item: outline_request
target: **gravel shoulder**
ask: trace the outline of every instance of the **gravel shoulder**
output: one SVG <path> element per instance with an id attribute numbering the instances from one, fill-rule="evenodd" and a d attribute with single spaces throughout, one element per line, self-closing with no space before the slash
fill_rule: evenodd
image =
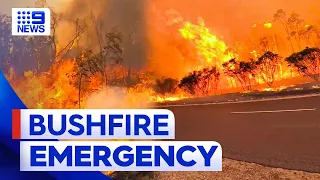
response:
<path id="1" fill-rule="evenodd" d="M 279 168 L 275 168 L 267 167 L 253 163 L 249 163 L 227 159 L 223 159 L 223 168 L 222 172 L 156 172 L 154 176 L 156 180 L 239 180 L 259 180 L 257 179 L 266 180 L 285 180 L 283 179 L 290 180 L 320 180 L 320 174 L 314 173 L 309 173 L 301 171 L 289 170 Z"/>

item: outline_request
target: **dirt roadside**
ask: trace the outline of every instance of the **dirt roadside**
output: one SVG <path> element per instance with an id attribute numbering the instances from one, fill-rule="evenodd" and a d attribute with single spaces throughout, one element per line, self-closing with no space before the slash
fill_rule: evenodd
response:
<path id="1" fill-rule="evenodd" d="M 156 172 L 154 176 L 154 180 L 320 180 L 320 174 L 314 173 L 310 173 L 301 171 L 289 170 L 278 168 L 273 168 L 251 163 L 242 162 L 228 159 L 223 159 L 223 172 Z"/>

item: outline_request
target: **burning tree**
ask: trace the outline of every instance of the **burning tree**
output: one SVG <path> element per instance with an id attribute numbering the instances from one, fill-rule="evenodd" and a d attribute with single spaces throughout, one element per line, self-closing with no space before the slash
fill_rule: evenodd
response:
<path id="1" fill-rule="evenodd" d="M 122 56 L 123 50 L 121 46 L 120 46 L 122 42 L 122 34 L 115 29 L 113 29 L 113 30 L 106 34 L 106 41 L 107 41 L 104 47 L 104 51 L 105 55 L 109 60 L 111 65 L 118 64 L 122 64 L 123 62 L 123 54 Z"/>
<path id="2" fill-rule="evenodd" d="M 122 55 L 123 51 L 120 45 L 122 41 L 122 37 L 120 32 L 115 31 L 111 31 L 105 35 L 106 39 L 106 43 L 101 51 L 97 53 L 95 53 L 91 50 L 87 50 L 84 54 L 84 58 L 86 59 L 87 66 L 89 71 L 93 74 L 97 74 L 96 73 L 100 74 L 106 88 L 108 85 L 108 79 L 107 66 L 110 65 L 122 64 L 123 63 L 123 59 Z"/>
<path id="3" fill-rule="evenodd" d="M 272 52 L 268 51 L 269 52 L 266 52 L 260 57 L 258 59 L 255 63 L 256 67 L 256 69 L 255 67 L 257 73 L 266 84 L 270 87 L 272 87 L 273 83 L 275 80 L 276 76 L 275 76 L 278 71 L 279 73 L 279 71 L 281 64 L 282 57 Z"/>
<path id="4" fill-rule="evenodd" d="M 290 51 L 293 52 L 294 50 L 294 48 L 292 40 L 290 33 L 291 33 L 289 24 L 288 23 L 288 19 L 287 15 L 285 11 L 281 9 L 279 9 L 274 15 L 274 21 L 276 21 L 280 23 L 283 27 L 287 37 L 286 38 L 290 44 Z"/>
<path id="5" fill-rule="evenodd" d="M 81 107 L 81 96 L 82 91 L 81 91 L 85 85 L 84 84 L 84 80 L 89 78 L 90 74 L 90 69 L 89 65 L 84 57 L 89 56 L 85 53 L 91 53 L 89 52 L 85 52 L 82 56 L 80 57 L 75 58 L 74 64 L 73 71 L 72 73 L 68 73 L 67 76 L 72 79 L 74 79 L 75 86 L 77 87 L 78 91 L 78 104 L 79 110 Z"/>
<path id="6" fill-rule="evenodd" d="M 320 81 L 320 49 L 318 48 L 308 48 L 308 47 L 303 50 L 299 52 L 295 53 L 290 56 L 286 58 L 286 61 L 291 65 L 295 66 L 302 75 L 312 78 L 313 80 Z"/>
<path id="7" fill-rule="evenodd" d="M 250 62 L 240 61 L 236 61 L 236 59 L 232 59 L 227 62 L 223 64 L 223 67 L 225 74 L 237 80 L 241 85 L 243 89 L 244 90 L 248 90 L 248 91 L 252 90 L 252 78 L 255 77 L 255 71 L 256 67 L 254 62 L 251 60 Z"/>
<path id="8" fill-rule="evenodd" d="M 171 78 L 167 78 L 163 79 L 157 79 L 156 81 L 156 85 L 155 90 L 156 92 L 161 94 L 164 95 L 169 94 L 173 94 L 175 93 L 177 88 L 178 88 L 179 81 L 175 79 Z"/>
<path id="9" fill-rule="evenodd" d="M 178 87 L 193 95 L 199 96 L 200 95 L 204 96 L 207 95 L 213 91 L 213 92 L 217 90 L 218 85 L 220 78 L 220 73 L 215 66 L 210 69 L 211 68 L 205 68 L 199 71 L 194 71 L 188 75 L 183 78 L 182 79 L 179 84 Z"/>
<path id="10" fill-rule="evenodd" d="M 309 25 L 308 26 L 302 18 L 301 18 L 299 14 L 295 13 L 291 13 L 289 17 L 284 10 L 280 9 L 274 15 L 274 21 L 279 22 L 283 28 L 285 32 L 286 36 L 286 40 L 287 40 L 290 46 L 289 48 L 291 53 L 298 49 L 299 51 L 304 45 L 312 43 L 310 41 L 311 34 L 313 34 L 311 29 Z"/>

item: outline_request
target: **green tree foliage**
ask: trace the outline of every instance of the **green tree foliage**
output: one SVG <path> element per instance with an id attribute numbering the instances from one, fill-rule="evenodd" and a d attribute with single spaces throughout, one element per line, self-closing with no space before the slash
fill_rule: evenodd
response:
<path id="1" fill-rule="evenodd" d="M 232 59 L 227 62 L 223 64 L 224 72 L 227 76 L 231 77 L 237 80 L 238 84 L 239 82 L 243 89 L 244 90 L 248 90 L 248 91 L 252 90 L 253 77 L 255 77 L 255 72 L 256 66 L 252 59 L 250 62 L 240 61 L 235 60 L 237 59 Z"/>
<path id="2" fill-rule="evenodd" d="M 220 73 L 216 67 L 211 67 L 213 68 L 205 68 L 201 70 L 197 71 L 194 71 L 188 75 L 183 78 L 182 79 L 179 84 L 178 87 L 193 95 L 199 96 L 203 96 L 207 95 L 211 92 L 216 90 L 217 89 L 220 78 Z"/>
<path id="3" fill-rule="evenodd" d="M 297 68 L 299 72 L 303 75 L 311 78 L 316 81 L 320 81 L 320 49 L 318 48 L 306 48 L 300 52 L 294 53 L 290 56 L 286 58 L 286 61 L 291 65 L 292 65 Z"/>

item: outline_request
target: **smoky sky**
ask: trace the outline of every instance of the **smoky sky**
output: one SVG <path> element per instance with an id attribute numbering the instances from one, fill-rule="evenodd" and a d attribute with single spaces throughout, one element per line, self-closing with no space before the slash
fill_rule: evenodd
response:
<path id="1" fill-rule="evenodd" d="M 11 13 L 11 8 L 15 8 L 31 6 L 34 4 L 34 0 L 9 0 L 11 1 L 4 0 L 0 0 L 0 13 L 2 13 L 10 15 Z"/>
<path id="2" fill-rule="evenodd" d="M 273 20 L 273 14 L 275 14 L 277 10 L 282 9 L 289 14 L 294 12 L 300 14 L 302 18 L 306 19 L 306 21 L 313 23 L 319 23 L 320 15 L 320 4 L 318 0 L 153 0 L 159 10 L 172 8 L 179 12 L 184 18 L 195 22 L 197 17 L 203 17 L 206 23 L 213 31 L 231 41 L 244 39 L 248 34 L 253 24 L 259 22 L 269 22 Z"/>
<path id="3" fill-rule="evenodd" d="M 320 5 L 319 0 L 93 0 L 69 0 L 66 12 L 70 17 L 81 17 L 87 15 L 91 9 L 99 18 L 105 24 L 104 29 L 107 31 L 113 27 L 117 27 L 123 33 L 124 49 L 124 56 L 126 64 L 130 63 L 131 66 L 141 67 L 146 63 L 150 46 L 146 42 L 153 41 L 152 37 L 146 37 L 148 30 L 146 23 L 159 23 L 152 21 L 152 15 L 148 13 L 148 8 L 153 7 L 156 11 L 163 12 L 169 9 L 173 9 L 180 13 L 185 20 L 196 22 L 198 17 L 202 17 L 209 28 L 217 35 L 223 37 L 223 40 L 230 44 L 236 41 L 244 41 L 250 33 L 253 24 L 260 22 L 272 22 L 273 16 L 277 10 L 282 9 L 289 14 L 294 12 L 300 14 L 302 18 L 311 23 L 316 24 L 320 24 Z M 154 41 L 159 38 L 155 36 Z"/>
<path id="4" fill-rule="evenodd" d="M 125 65 L 135 68 L 143 67 L 146 61 L 146 47 L 145 30 L 146 32 L 144 16 L 145 8 L 145 0 L 94 0 L 96 1 L 88 0 L 72 0 L 67 6 L 67 10 L 63 13 L 71 18 L 82 18 L 90 15 L 90 13 L 95 14 L 96 18 L 103 24 L 102 28 L 104 33 L 110 32 L 114 28 L 122 34 L 123 44 L 122 44 L 124 52 L 124 61 Z M 97 43 L 93 44 L 87 44 L 87 46 L 94 47 Z M 90 33 L 95 33 L 92 26 Z"/>

